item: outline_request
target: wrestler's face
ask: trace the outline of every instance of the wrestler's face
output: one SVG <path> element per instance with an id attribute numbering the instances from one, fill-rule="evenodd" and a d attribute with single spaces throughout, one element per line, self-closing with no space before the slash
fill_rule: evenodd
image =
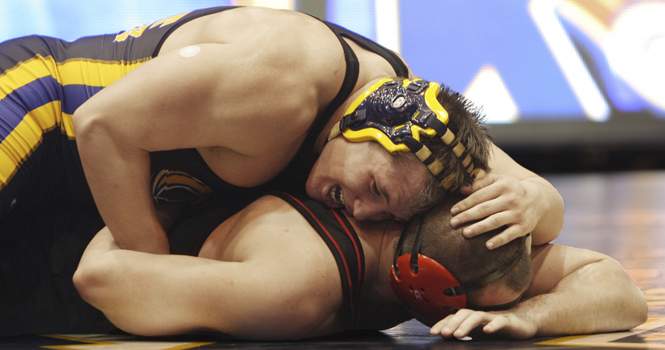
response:
<path id="1" fill-rule="evenodd" d="M 412 218 L 415 214 L 412 208 L 412 202 L 430 180 L 431 176 L 426 167 L 420 162 L 397 158 L 374 142 L 364 142 L 352 143 L 339 136 L 327 143 L 309 176 L 306 186 L 307 192 L 310 197 L 332 208 L 344 208 L 356 219 L 377 221 L 393 218 L 406 221 Z"/>

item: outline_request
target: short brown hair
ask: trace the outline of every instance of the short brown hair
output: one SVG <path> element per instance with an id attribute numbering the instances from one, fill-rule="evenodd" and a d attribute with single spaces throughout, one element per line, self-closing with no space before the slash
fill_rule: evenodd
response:
<path id="1" fill-rule="evenodd" d="M 514 240 L 502 246 L 492 250 L 487 250 L 485 243 L 492 237 L 501 232 L 502 228 L 470 238 L 466 238 L 461 234 L 464 227 L 454 228 L 450 225 L 451 216 L 450 212 L 451 206 L 464 197 L 457 194 L 452 194 L 427 213 L 416 218 L 409 223 L 402 234 L 404 241 L 401 254 L 411 252 L 417 232 L 421 229 L 422 237 L 421 254 L 432 258 L 443 266 L 463 285 L 479 280 L 497 270 L 515 256 L 523 243 L 523 239 Z M 517 265 L 495 282 L 503 284 L 515 292 L 521 292 L 526 289 L 531 282 L 532 273 L 531 262 L 526 250 L 522 249 L 520 254 L 522 254 Z"/>
<path id="2" fill-rule="evenodd" d="M 475 168 L 489 172 L 489 157 L 492 140 L 484 124 L 484 115 L 481 108 L 477 107 L 460 93 L 443 84 L 440 84 L 441 91 L 437 96 L 437 100 L 448 113 L 449 119 L 448 127 L 455 134 L 457 139 L 464 145 L 471 158 Z M 462 164 L 462 160 L 455 156 L 450 148 L 439 139 L 440 138 L 420 138 L 424 145 L 430 149 L 435 156 L 442 164 L 444 168 L 441 178 L 445 178 L 454 173 L 454 180 L 451 187 L 451 193 L 463 186 L 472 184 L 473 180 Z M 437 179 L 432 178 L 418 197 L 412 201 L 411 206 L 416 213 L 421 213 L 427 210 L 444 198 L 448 191 L 444 190 Z M 416 157 L 409 157 L 416 161 Z"/>

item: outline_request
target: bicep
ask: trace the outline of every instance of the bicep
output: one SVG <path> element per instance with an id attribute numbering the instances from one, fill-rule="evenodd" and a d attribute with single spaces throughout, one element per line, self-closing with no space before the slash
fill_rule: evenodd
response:
<path id="1" fill-rule="evenodd" d="M 233 335 L 251 335 L 255 332 L 289 331 L 279 325 L 278 305 L 273 302 L 283 296 L 284 288 L 278 284 L 286 279 L 278 271 L 267 264 L 259 266 L 251 263 L 223 262 L 194 257 L 171 255 L 155 255 L 117 249 L 106 256 L 107 269 L 113 269 L 97 276 L 96 290 L 83 293 L 85 299 L 98 308 L 118 327 L 130 333 L 148 336 L 179 334 L 197 330 L 214 330 Z M 282 322 L 282 326 L 289 326 Z"/>
<path id="2" fill-rule="evenodd" d="M 312 232 L 308 236 L 303 230 L 313 231 L 304 219 L 292 210 L 281 215 L 275 214 L 274 202 L 263 201 L 258 208 L 255 204 L 250 214 L 240 216 L 234 230 L 243 230 L 243 240 L 234 243 L 238 255 L 227 257 L 238 262 L 220 261 L 196 257 L 172 255 L 157 255 L 117 249 L 112 246 L 112 238 L 108 232 L 94 239 L 84 257 L 75 282 L 85 300 L 104 312 L 115 325 L 128 332 L 143 335 L 164 335 L 184 333 L 195 330 L 214 330 L 237 336 L 270 339 L 296 338 L 331 332 L 342 297 L 341 284 L 334 259 L 327 251 L 324 243 Z M 294 243 L 293 233 L 301 238 Z M 295 272 L 292 266 L 299 266 Z"/>
<path id="3" fill-rule="evenodd" d="M 199 44 L 200 52 L 192 57 L 184 57 L 176 50 L 164 53 L 140 66 L 98 93 L 80 107 L 74 117 L 77 134 L 88 125 L 102 125 L 102 130 L 117 139 L 148 151 L 217 146 L 233 148 L 241 144 L 240 135 L 245 138 L 261 135 L 261 130 L 273 129 L 279 118 L 295 114 L 299 101 L 284 95 L 291 91 L 274 78 L 275 73 L 260 55 L 249 56 L 242 47 L 236 44 Z M 253 133 L 246 132 L 251 126 Z"/>
<path id="4" fill-rule="evenodd" d="M 555 289 L 559 283 L 572 274 L 587 266 L 610 258 L 603 254 L 589 250 L 554 244 L 548 244 L 543 246 L 534 247 L 531 256 L 532 261 L 533 277 L 532 283 L 526 293 L 527 297 L 548 293 Z"/>

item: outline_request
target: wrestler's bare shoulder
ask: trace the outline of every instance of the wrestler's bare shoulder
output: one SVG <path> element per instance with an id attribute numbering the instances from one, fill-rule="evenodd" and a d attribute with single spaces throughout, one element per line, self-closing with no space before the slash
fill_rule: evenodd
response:
<path id="1" fill-rule="evenodd" d="M 314 68 L 317 62 L 325 63 L 333 57 L 337 60 L 343 62 L 343 52 L 337 38 L 329 28 L 322 22 L 306 14 L 293 11 L 253 7 L 241 7 L 201 17 L 185 24 L 173 32 L 165 42 L 160 53 L 181 48 L 185 46 L 205 43 L 238 44 L 247 50 L 247 54 L 267 54 L 274 55 L 284 62 L 294 59 L 309 62 L 301 68 Z"/>

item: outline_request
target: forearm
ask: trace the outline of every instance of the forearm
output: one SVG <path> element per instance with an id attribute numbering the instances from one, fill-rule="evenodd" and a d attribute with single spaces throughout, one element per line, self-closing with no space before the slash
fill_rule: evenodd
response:
<path id="1" fill-rule="evenodd" d="M 277 285 L 285 279 L 284 267 L 293 263 L 275 263 L 275 256 L 251 258 L 246 262 L 219 261 L 197 257 L 178 255 L 160 255 L 121 249 L 116 246 L 108 229 L 104 229 L 91 241 L 83 255 L 74 277 L 74 284 L 84 300 L 100 310 L 115 326 L 129 333 L 147 336 L 171 335 L 198 330 L 215 330 L 229 335 L 265 339 L 284 339 L 294 337 L 300 338 L 323 333 L 321 329 L 331 317 L 341 301 L 341 295 L 331 303 L 330 290 L 336 281 L 315 287 L 321 292 L 313 293 L 311 283 L 296 283 L 297 288 L 283 288 L 272 289 L 270 293 L 265 293 L 266 288 Z M 320 308 L 314 308 L 310 298 L 312 294 L 321 296 Z M 337 273 L 333 263 L 329 265 L 331 273 Z M 316 262 L 320 260 L 318 254 L 310 254 Z"/>
<path id="2" fill-rule="evenodd" d="M 159 217 L 154 207 L 148 199 L 132 198 L 123 201 L 119 198 L 113 198 L 111 199 L 107 196 L 97 196 L 105 199 L 95 201 L 102 204 L 98 205 L 101 214 L 112 233 L 118 246 L 125 249 L 157 254 L 169 254 L 169 246 L 166 234 L 160 222 L 168 223 L 168 220 Z M 128 196 L 118 196 L 124 198 Z"/>
<path id="3" fill-rule="evenodd" d="M 632 282 L 622 267 L 614 260 L 608 258 L 583 266 L 561 280 L 551 292 L 539 295 L 523 302 L 514 309 L 515 313 L 525 315 L 537 325 L 537 336 L 544 336 L 609 332 L 633 328 L 645 322 L 647 315 L 647 307 L 644 295 Z"/>
<path id="4" fill-rule="evenodd" d="M 533 237 L 533 245 L 540 245 L 548 243 L 554 240 L 559 234 L 563 226 L 564 214 L 564 206 L 562 198 L 556 189 L 550 182 L 531 171 L 523 167 L 515 161 L 500 148 L 493 146 L 492 156 L 490 160 L 490 165 L 492 169 L 492 173 L 514 177 L 523 186 L 524 190 L 523 196 L 525 201 L 524 217 L 522 217 L 520 221 L 524 222 L 525 228 L 531 228 L 530 232 Z"/>
<path id="5" fill-rule="evenodd" d="M 111 231 L 118 245 L 123 248 L 153 253 L 168 253 L 168 243 L 165 232 L 160 224 L 150 191 L 150 161 L 148 152 L 132 145 L 121 137 L 108 130 L 104 125 L 94 125 L 98 122 L 78 123 L 77 142 L 86 177 L 96 204 L 106 224 Z"/>
<path id="6" fill-rule="evenodd" d="M 530 187 L 534 194 L 535 198 L 532 203 L 540 208 L 538 210 L 542 215 L 532 231 L 532 245 L 538 245 L 547 244 L 557 238 L 563 226 L 564 220 L 564 205 L 562 197 L 550 182 L 541 177 L 534 174 L 534 176 L 526 178 L 522 180 L 527 188 Z"/>
<path id="7" fill-rule="evenodd" d="M 185 265 L 192 260 L 187 257 L 152 254 L 122 249 L 118 247 L 109 231 L 105 228 L 97 234 L 87 247 L 73 277 L 73 283 L 84 300 L 104 313 L 111 322 L 118 327 L 133 334 L 148 335 L 157 335 L 176 334 L 191 330 L 182 319 L 174 318 L 173 307 L 175 300 L 171 297 L 165 297 L 154 286 L 165 279 L 168 274 L 162 267 L 172 259 L 185 260 L 176 262 L 177 266 Z"/>

